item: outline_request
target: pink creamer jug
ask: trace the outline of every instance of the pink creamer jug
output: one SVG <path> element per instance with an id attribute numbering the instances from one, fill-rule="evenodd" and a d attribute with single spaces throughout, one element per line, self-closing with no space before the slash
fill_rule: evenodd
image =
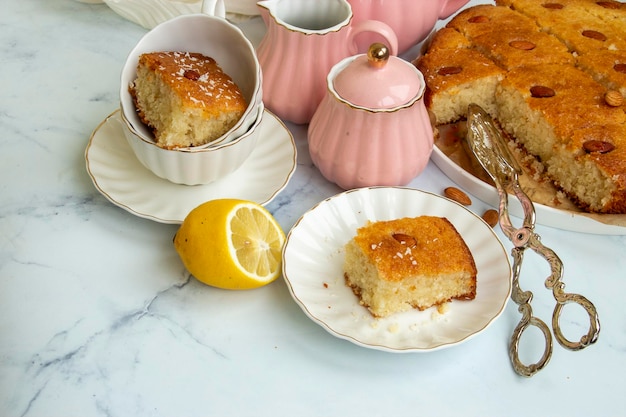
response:
<path id="1" fill-rule="evenodd" d="M 355 38 L 361 33 L 372 32 L 384 38 L 393 54 L 397 54 L 397 39 L 392 29 L 382 22 L 366 19 L 356 24 L 352 23 L 353 17 L 351 7 L 347 0 L 267 0 L 256 3 L 268 29 L 256 50 L 263 74 L 263 99 L 265 106 L 283 120 L 299 124 L 308 123 L 324 95 L 327 75 L 330 69 L 339 61 L 358 52 L 358 48 Z"/>
<path id="2" fill-rule="evenodd" d="M 397 57 L 389 55 L 385 45 L 374 43 L 366 54 L 346 58 L 334 66 L 327 78 L 327 91 L 308 128 L 309 151 L 313 162 L 325 178 L 345 189 L 372 186 L 399 186 L 407 184 L 424 170 L 429 160 L 433 147 L 433 129 L 423 98 L 425 87 L 423 75 L 411 64 Z"/>
<path id="3" fill-rule="evenodd" d="M 375 19 L 388 24 L 394 31 L 398 39 L 398 55 L 403 53 L 426 38 L 435 26 L 439 19 L 446 19 L 466 4 L 470 0 L 348 0 L 352 8 L 355 24 L 363 20 Z M 360 35 L 357 44 L 369 46 L 373 42 L 382 40 L 373 35 Z"/>

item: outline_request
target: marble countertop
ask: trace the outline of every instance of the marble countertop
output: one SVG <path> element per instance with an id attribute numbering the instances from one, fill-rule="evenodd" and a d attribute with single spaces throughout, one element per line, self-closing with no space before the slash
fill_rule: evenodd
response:
<path id="1" fill-rule="evenodd" d="M 597 344 L 575 353 L 556 345 L 549 366 L 530 379 L 519 377 L 511 368 L 507 348 L 510 335 L 520 316 L 514 303 L 509 303 L 502 316 L 484 332 L 461 345 L 429 353 L 396 354 L 367 349 L 337 338 L 306 317 L 290 295 L 283 279 L 255 291 L 229 292 L 204 286 L 188 275 L 171 245 L 177 226 L 137 217 L 107 201 L 96 189 L 86 171 L 84 153 L 93 129 L 118 106 L 119 71 L 128 52 L 147 30 L 120 17 L 103 4 L 87 4 L 70 0 L 5 2 L 0 19 L 0 77 L 2 88 L 0 111 L 0 416 L 186 416 L 199 415 L 266 416 L 371 416 L 458 415 L 494 416 L 565 415 L 624 415 L 623 373 L 626 368 L 626 313 L 623 302 L 626 291 L 626 237 L 578 233 L 539 225 L 536 230 L 564 262 L 566 290 L 586 295 L 598 307 L 602 328 Z M 286 231 L 314 204 L 341 191 L 322 178 L 308 157 L 305 127 L 289 125 L 298 147 L 298 168 L 288 187 L 267 206 Z M 540 257 L 528 254 L 523 285 L 535 293 L 535 313 L 549 322 L 554 300 L 543 284 L 548 265 Z M 437 193 L 453 184 L 432 162 L 409 186 Z M 574 307 L 565 323 L 566 335 L 576 336 L 587 320 Z M 257 40 L 262 36 L 263 23 L 255 19 L 241 24 L 248 35 Z M 488 206 L 476 199 L 471 209 L 479 214 Z M 534 352 L 535 342 L 531 336 L 523 346 Z M 497 229 L 507 251 L 512 246 Z"/>

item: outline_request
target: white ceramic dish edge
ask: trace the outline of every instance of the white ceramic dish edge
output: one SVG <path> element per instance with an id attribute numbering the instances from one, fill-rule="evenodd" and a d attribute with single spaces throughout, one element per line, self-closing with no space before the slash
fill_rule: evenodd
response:
<path id="1" fill-rule="evenodd" d="M 565 230 L 593 234 L 616 235 L 626 235 L 626 227 L 605 224 L 585 216 L 535 203 L 536 219 L 538 224 L 544 225 Z M 434 146 L 431 159 L 444 174 L 466 191 L 472 194 L 488 204 L 498 208 L 499 198 L 495 188 L 470 174 L 460 167 L 443 153 L 438 147 Z M 509 210 L 511 214 L 519 219 L 523 218 L 523 210 L 518 200 L 514 197 L 509 197 Z"/>

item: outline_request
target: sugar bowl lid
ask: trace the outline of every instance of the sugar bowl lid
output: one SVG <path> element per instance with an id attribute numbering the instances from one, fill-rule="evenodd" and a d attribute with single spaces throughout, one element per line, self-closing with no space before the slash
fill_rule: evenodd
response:
<path id="1" fill-rule="evenodd" d="M 412 104 L 422 96 L 425 84 L 422 74 L 411 64 L 395 56 L 390 55 L 388 47 L 381 43 L 374 43 L 369 48 L 367 54 L 359 55 L 350 60 L 344 60 L 346 63 L 334 77 L 333 88 L 339 97 L 353 105 L 370 109 L 390 109 Z"/>

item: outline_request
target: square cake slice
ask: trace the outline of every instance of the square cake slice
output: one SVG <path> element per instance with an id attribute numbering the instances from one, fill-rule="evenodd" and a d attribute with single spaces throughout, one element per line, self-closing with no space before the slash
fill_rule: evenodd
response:
<path id="1" fill-rule="evenodd" d="M 476 103 L 486 110 L 489 114 L 494 115 L 496 110 L 494 97 L 497 84 L 504 77 L 505 71 L 499 67 L 492 61 L 474 49 L 440 49 L 432 50 L 414 61 L 414 65 L 423 73 L 427 86 L 424 98 L 425 105 L 436 117 L 436 124 L 443 124 L 455 122 L 466 117 L 467 110 L 469 103 Z"/>
<path id="2" fill-rule="evenodd" d="M 473 256 L 464 240 L 449 220 L 442 217 L 421 216 L 413 218 L 403 218 L 394 220 L 371 222 L 357 230 L 357 235 L 345 245 L 344 275 L 346 283 L 360 300 L 360 304 L 368 308 L 374 317 L 385 317 L 395 313 L 409 310 L 415 308 L 421 310 L 434 306 L 441 305 L 453 299 L 470 300 L 475 298 L 477 283 L 476 279 L 477 271 Z"/>
<path id="3" fill-rule="evenodd" d="M 158 146 L 168 149 L 173 149 L 203 145 L 217 139 L 233 127 L 242 116 L 247 106 L 244 96 L 232 78 L 226 74 L 214 59 L 198 53 L 168 51 L 142 54 L 139 58 L 137 69 L 137 78 L 129 88 L 141 120 L 152 129 Z"/>

